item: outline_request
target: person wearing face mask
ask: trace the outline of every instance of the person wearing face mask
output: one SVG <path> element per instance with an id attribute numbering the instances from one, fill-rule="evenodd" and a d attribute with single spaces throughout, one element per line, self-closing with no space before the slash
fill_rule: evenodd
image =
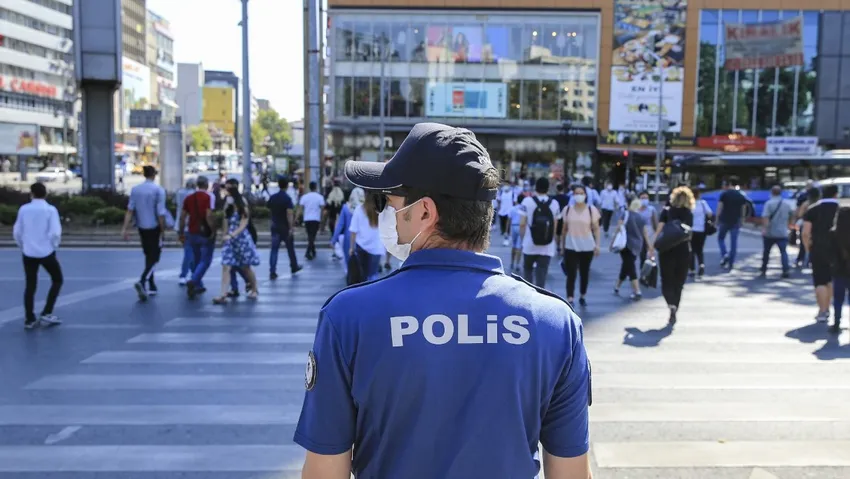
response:
<path id="1" fill-rule="evenodd" d="M 445 478 L 484 477 L 490 479 L 534 477 L 544 469 L 546 477 L 591 478 L 588 454 L 588 408 L 590 401 L 590 366 L 583 343 L 581 321 L 562 299 L 505 272 L 500 259 L 483 253 L 489 247 L 493 209 L 491 201 L 496 196 L 500 178 L 486 151 L 471 131 L 433 123 L 417 123 L 388 163 L 349 161 L 344 168 L 348 181 L 373 193 L 381 241 L 391 254 L 404 262 L 399 269 L 381 279 L 349 287 L 330 298 L 320 312 L 315 340 L 307 361 L 304 403 L 293 440 L 308 450 L 302 474 L 304 479 L 348 479 L 352 471 L 356 477 Z M 545 448 L 540 458 L 538 442 Z"/>
<path id="2" fill-rule="evenodd" d="M 609 230 L 612 218 L 616 209 L 619 204 L 619 194 L 613 189 L 613 185 L 609 182 L 600 194 L 601 208 L 601 216 L 602 230 L 607 238 L 609 234 Z"/>
<path id="3" fill-rule="evenodd" d="M 349 227 L 349 231 L 351 236 L 349 256 L 356 255 L 360 269 L 367 281 L 371 281 L 378 278 L 381 270 L 381 260 L 386 251 L 382 243 L 378 228 L 378 213 L 374 198 L 367 197 L 365 201 L 354 210 Z"/>
<path id="4" fill-rule="evenodd" d="M 651 238 L 657 227 L 659 215 L 657 209 L 650 202 L 649 192 L 643 191 L 639 195 L 640 208 L 636 211 L 642 218 L 649 237 Z M 649 241 L 645 241 L 640 251 L 639 259 L 640 258 L 638 269 L 643 265 L 647 258 Z"/>
<path id="5" fill-rule="evenodd" d="M 563 228 L 561 238 L 566 274 L 566 287 L 567 301 L 573 305 L 576 279 L 580 277 L 580 293 L 579 304 L 583 307 L 587 306 L 586 295 L 589 283 L 590 268 L 594 257 L 600 255 L 600 245 L 601 239 L 599 223 L 600 213 L 595 207 L 587 204 L 587 195 L 584 186 L 574 186 L 573 195 L 574 204 L 565 208 L 561 214 L 563 221 Z"/>

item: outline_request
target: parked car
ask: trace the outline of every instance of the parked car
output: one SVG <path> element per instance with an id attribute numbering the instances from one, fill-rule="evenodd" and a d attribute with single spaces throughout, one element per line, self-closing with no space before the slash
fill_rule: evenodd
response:
<path id="1" fill-rule="evenodd" d="M 36 176 L 36 181 L 44 183 L 57 181 L 67 182 L 74 177 L 73 173 L 65 168 L 61 167 L 47 167 L 38 172 Z"/>

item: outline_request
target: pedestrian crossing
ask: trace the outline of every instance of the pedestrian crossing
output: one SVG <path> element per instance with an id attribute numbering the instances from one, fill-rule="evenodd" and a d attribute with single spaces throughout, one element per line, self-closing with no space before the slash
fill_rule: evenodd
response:
<path id="1" fill-rule="evenodd" d="M 612 295 L 611 286 L 619 268 L 619 257 L 605 254 L 595 261 L 588 308 L 579 311 L 584 320 L 587 350 L 593 362 L 594 404 L 591 408 L 592 461 L 597 478 L 722 478 L 850 478 L 850 350 L 846 330 L 841 337 L 830 336 L 823 325 L 812 326 L 813 309 L 808 279 L 757 283 L 752 279 L 750 257 L 741 260 L 741 270 L 687 285 L 677 327 L 666 328 L 666 310 L 656 291 L 646 291 L 644 300 L 636 303 Z M 304 451 L 291 442 L 303 398 L 303 369 L 322 303 L 344 283 L 338 268 L 317 264 L 294 277 L 262 282 L 257 303 L 244 299 L 225 306 L 185 302 L 176 286 L 143 306 L 158 309 L 159 321 L 154 324 L 110 314 L 113 323 L 76 321 L 91 328 L 70 334 L 96 334 L 98 326 L 114 326 L 110 333 L 122 337 L 22 385 L 15 401 L 0 400 L 0 478 L 220 479 L 299 478 Z M 557 291 L 563 287 L 563 275 L 552 267 L 549 287 Z"/>

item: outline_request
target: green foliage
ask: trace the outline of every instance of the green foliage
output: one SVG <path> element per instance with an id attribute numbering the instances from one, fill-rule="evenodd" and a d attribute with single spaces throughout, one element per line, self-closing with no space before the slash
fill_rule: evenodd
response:
<path id="1" fill-rule="evenodd" d="M 96 210 L 107 207 L 106 202 L 100 198 L 92 196 L 73 196 L 68 198 L 64 206 L 64 211 L 60 211 L 60 215 L 65 216 L 85 216 L 92 215 Z"/>
<path id="2" fill-rule="evenodd" d="M 28 192 L 24 192 L 8 187 L 0 187 L 0 205 L 11 205 L 17 207 L 30 201 L 30 197 Z"/>
<path id="3" fill-rule="evenodd" d="M 189 126 L 188 130 L 190 137 L 190 146 L 193 151 L 208 151 L 212 150 L 213 144 L 212 138 L 209 131 L 209 127 L 204 124 Z"/>
<path id="4" fill-rule="evenodd" d="M 277 112 L 273 110 L 261 110 L 258 114 L 257 118 L 252 126 L 252 142 L 254 143 L 253 152 L 259 155 L 277 155 L 283 153 L 287 144 L 291 144 L 292 140 L 292 131 L 291 127 L 287 121 L 279 116 Z"/>
<path id="5" fill-rule="evenodd" d="M 255 219 L 268 219 L 270 216 L 270 211 L 268 207 L 262 206 L 255 206 L 251 208 L 251 216 Z"/>
<path id="6" fill-rule="evenodd" d="M 95 210 L 92 216 L 92 220 L 97 224 L 114 225 L 121 224 L 123 221 L 125 213 L 122 209 L 112 206 L 108 206 Z"/>
<path id="7" fill-rule="evenodd" d="M 13 205 L 9 204 L 0 204 L 0 224 L 10 226 L 14 225 L 16 218 L 17 214 L 18 206 Z"/>

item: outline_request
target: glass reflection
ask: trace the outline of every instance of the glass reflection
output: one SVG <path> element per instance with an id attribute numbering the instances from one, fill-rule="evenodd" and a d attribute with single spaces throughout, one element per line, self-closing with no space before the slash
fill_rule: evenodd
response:
<path id="1" fill-rule="evenodd" d="M 523 82 L 521 99 L 522 109 L 522 118 L 526 120 L 538 120 L 540 113 L 540 81 L 536 80 L 524 80 Z"/>
<path id="2" fill-rule="evenodd" d="M 522 108 L 521 101 L 522 94 L 521 96 L 522 85 L 520 80 L 513 80 L 508 85 L 508 97 L 509 101 L 508 116 L 509 119 L 519 119 Z"/>
<path id="3" fill-rule="evenodd" d="M 335 80 L 335 93 L 336 97 L 335 102 L 335 108 L 337 115 L 344 116 L 352 116 L 352 110 L 353 93 L 352 88 L 352 77 L 337 77 Z"/>
<path id="4" fill-rule="evenodd" d="M 559 84 L 555 81 L 541 81 L 541 120 L 559 120 Z"/>
<path id="5" fill-rule="evenodd" d="M 408 47 L 410 50 L 410 61 L 417 63 L 423 63 L 427 61 L 426 48 L 426 24 L 415 22 L 410 25 L 410 37 L 408 42 Z"/>
<path id="6" fill-rule="evenodd" d="M 506 25 L 487 25 L 484 30 L 484 38 L 482 42 L 482 46 L 481 59 L 482 63 L 498 63 L 502 61 L 510 59 L 510 31 Z"/>
<path id="7" fill-rule="evenodd" d="M 408 26 L 406 22 L 393 22 L 390 26 L 390 30 L 391 50 L 390 61 L 397 62 L 405 62 L 409 60 L 409 54 L 407 42 L 408 38 Z"/>
<path id="8" fill-rule="evenodd" d="M 424 103 L 426 79 L 410 79 L 408 96 L 410 109 L 409 114 L 412 117 L 425 117 Z"/>
<path id="9" fill-rule="evenodd" d="M 342 21 L 336 29 L 335 42 L 334 48 L 336 49 L 335 56 L 336 60 L 347 61 L 352 59 L 352 53 L 354 42 L 354 37 L 353 26 L 351 22 Z"/>
<path id="10" fill-rule="evenodd" d="M 370 113 L 371 91 L 370 82 L 370 78 L 366 77 L 355 77 L 353 81 L 353 89 L 354 93 L 353 116 L 356 117 L 361 116 L 368 117 Z"/>
<path id="11" fill-rule="evenodd" d="M 359 21 L 354 23 L 354 41 L 352 54 L 354 61 L 358 61 L 367 62 L 372 60 L 372 27 L 371 22 L 365 22 Z"/>
<path id="12" fill-rule="evenodd" d="M 427 46 L 426 53 L 428 62 L 435 63 L 446 63 L 453 60 L 452 47 L 452 28 L 446 25 L 432 25 L 427 26 L 426 35 L 426 42 Z"/>
<path id="13" fill-rule="evenodd" d="M 459 25 L 452 27 L 452 32 L 453 38 L 451 54 L 455 63 L 481 63 L 482 57 L 483 30 L 481 25 Z"/>

